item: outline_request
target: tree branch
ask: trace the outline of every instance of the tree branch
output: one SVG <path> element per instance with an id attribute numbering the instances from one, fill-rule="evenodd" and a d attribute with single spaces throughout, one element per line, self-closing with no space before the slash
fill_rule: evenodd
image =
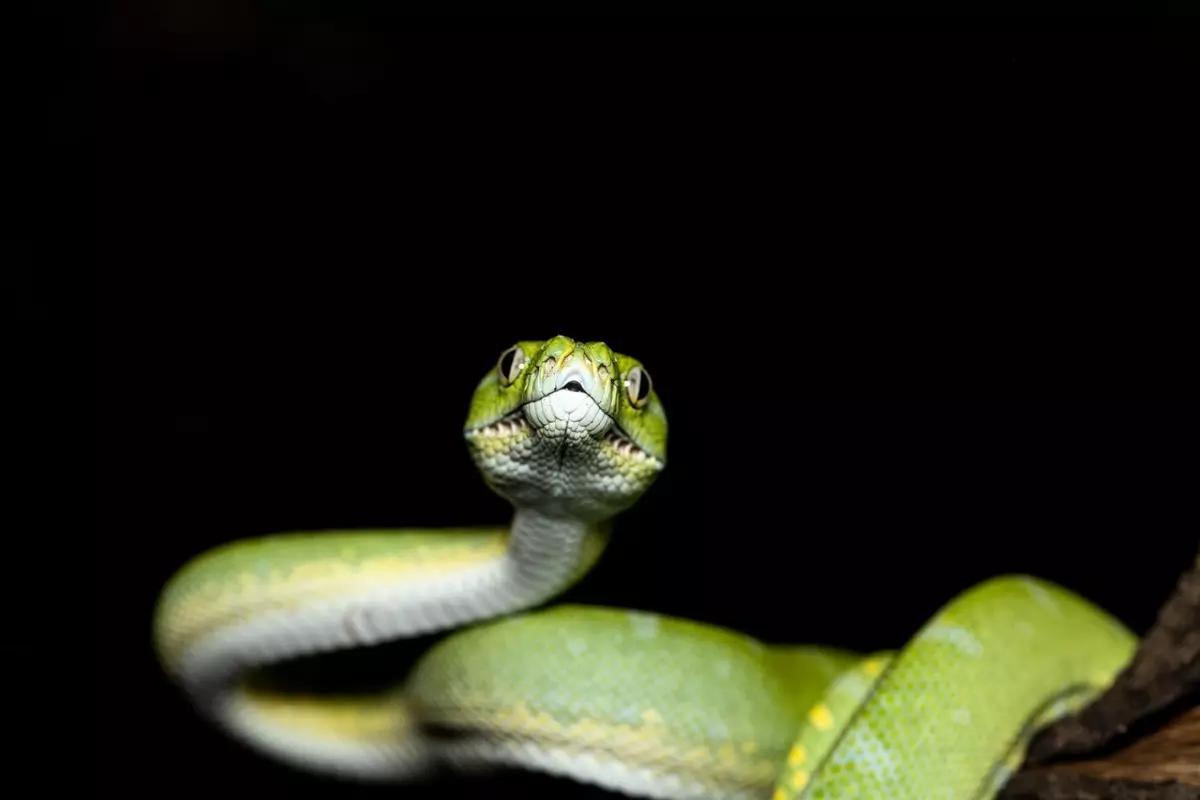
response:
<path id="1" fill-rule="evenodd" d="M 1200 800 L 1200 554 L 1192 568 L 1182 576 L 1174 594 L 1160 611 L 1155 625 L 1143 640 L 1132 662 L 1105 693 L 1077 715 L 1047 726 L 1032 742 L 1024 765 L 1000 794 L 1002 800 Z"/>

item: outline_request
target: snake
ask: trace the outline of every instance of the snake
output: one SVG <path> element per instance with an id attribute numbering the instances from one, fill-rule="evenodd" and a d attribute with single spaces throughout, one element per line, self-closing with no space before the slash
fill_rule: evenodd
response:
<path id="1" fill-rule="evenodd" d="M 663 404 L 644 364 L 605 345 L 560 336 L 508 346 L 476 386 L 462 431 L 467 448 L 486 485 L 513 506 L 509 525 L 424 529 L 303 530 L 229 542 L 187 561 L 167 580 L 156 601 L 152 637 L 158 662 L 200 715 L 247 749 L 311 773 L 369 782 L 408 781 L 442 770 L 527 769 L 633 796 L 671 800 L 833 800 L 843 798 L 989 800 L 1002 789 L 1040 726 L 1079 709 L 1110 685 L 1132 658 L 1137 639 L 1118 619 L 1062 586 L 1031 575 L 1001 574 L 960 592 L 898 648 L 862 653 L 825 645 L 767 643 L 731 629 L 644 610 L 572 604 L 546 606 L 594 568 L 613 532 L 613 522 L 653 485 L 666 466 L 667 420 Z M 272 666 L 434 633 L 445 633 L 388 689 L 341 694 L 300 691 L 271 682 Z"/>

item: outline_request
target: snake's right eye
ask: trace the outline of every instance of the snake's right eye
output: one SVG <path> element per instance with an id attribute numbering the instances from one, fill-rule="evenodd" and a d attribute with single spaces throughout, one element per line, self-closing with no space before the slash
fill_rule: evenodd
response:
<path id="1" fill-rule="evenodd" d="M 515 346 L 503 352 L 497 365 L 499 380 L 504 387 L 512 384 L 520 374 L 526 360 L 524 352 L 519 346 Z"/>
<path id="2" fill-rule="evenodd" d="M 642 366 L 635 366 L 626 374 L 626 389 L 629 400 L 632 406 L 637 409 L 643 408 L 648 401 L 652 388 L 652 383 L 648 372 Z"/>

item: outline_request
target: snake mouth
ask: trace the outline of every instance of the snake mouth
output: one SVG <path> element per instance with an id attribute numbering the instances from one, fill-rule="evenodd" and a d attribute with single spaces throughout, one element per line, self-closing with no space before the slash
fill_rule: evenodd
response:
<path id="1" fill-rule="evenodd" d="M 491 423 L 471 430 L 469 435 L 488 438 L 508 437 L 524 432 L 536 434 L 537 430 L 527 418 L 525 412 L 526 403 Z M 654 457 L 636 443 L 632 437 L 620 427 L 615 418 L 604 412 L 611 422 L 610 426 L 601 438 L 608 445 L 620 456 L 642 460 L 658 461 Z"/>
<path id="2" fill-rule="evenodd" d="M 510 436 L 530 428 L 530 424 L 526 418 L 523 407 L 519 407 L 495 421 L 486 425 L 473 429 L 470 433 L 475 436 L 490 437 L 499 437 Z"/>
<path id="3" fill-rule="evenodd" d="M 641 460 L 657 460 L 634 442 L 614 421 L 613 426 L 605 435 L 605 440 L 620 455 Z"/>

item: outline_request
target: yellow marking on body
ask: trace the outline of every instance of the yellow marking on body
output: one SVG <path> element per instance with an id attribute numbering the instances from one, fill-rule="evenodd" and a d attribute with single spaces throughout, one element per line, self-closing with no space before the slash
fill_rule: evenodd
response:
<path id="1" fill-rule="evenodd" d="M 828 706 L 823 703 L 818 703 L 809 711 L 808 718 L 810 723 L 820 731 L 828 731 L 833 725 L 833 716 Z"/>
<path id="2" fill-rule="evenodd" d="M 883 667 L 882 661 L 878 659 L 869 659 L 862 666 L 863 672 L 868 676 L 873 678 L 878 676 L 881 672 Z"/>
<path id="3" fill-rule="evenodd" d="M 754 741 L 746 741 L 741 745 L 741 749 L 744 754 L 751 755 L 755 754 L 758 749 L 758 744 Z"/>
<path id="4" fill-rule="evenodd" d="M 801 766 L 806 762 L 808 757 L 807 748 L 801 744 L 796 744 L 790 750 L 788 756 L 788 764 L 793 767 Z"/>
<path id="5" fill-rule="evenodd" d="M 392 740 L 403 736 L 403 731 L 414 726 L 414 720 L 401 702 L 376 699 L 356 700 L 312 697 L 302 698 L 291 696 L 286 697 L 243 688 L 240 699 L 246 702 L 256 716 L 264 717 L 270 724 L 293 731 L 300 731 L 315 738 L 341 742 L 354 741 Z"/>
<path id="6" fill-rule="evenodd" d="M 426 722 L 438 722 L 457 728 L 504 734 L 560 749 L 570 754 L 609 759 L 622 764 L 638 766 L 665 773 L 681 769 L 704 774 L 711 780 L 734 787 L 757 786 L 764 791 L 775 783 L 779 760 L 769 754 L 759 757 L 757 742 L 751 750 L 726 743 L 715 752 L 703 746 L 687 745 L 672 734 L 660 712 L 650 708 L 642 713 L 642 724 L 613 723 L 586 717 L 567 722 L 560 721 L 548 713 L 531 708 L 527 702 L 522 701 L 509 708 L 497 710 L 457 703 L 455 709 L 438 709 L 436 714 L 425 714 Z"/>
<path id="7" fill-rule="evenodd" d="M 799 790 L 803 789 L 809 783 L 809 775 L 806 771 L 798 770 L 793 775 L 791 779 L 791 784 L 794 789 Z"/>
<path id="8" fill-rule="evenodd" d="M 782 788 L 778 788 L 773 792 L 772 800 L 788 800 L 787 794 Z"/>
<path id="9" fill-rule="evenodd" d="M 601 737 L 609 735 L 610 726 L 597 720 L 590 718 L 583 718 L 576 723 L 572 729 L 572 734 L 578 736 L 583 740 L 597 740 Z"/>

